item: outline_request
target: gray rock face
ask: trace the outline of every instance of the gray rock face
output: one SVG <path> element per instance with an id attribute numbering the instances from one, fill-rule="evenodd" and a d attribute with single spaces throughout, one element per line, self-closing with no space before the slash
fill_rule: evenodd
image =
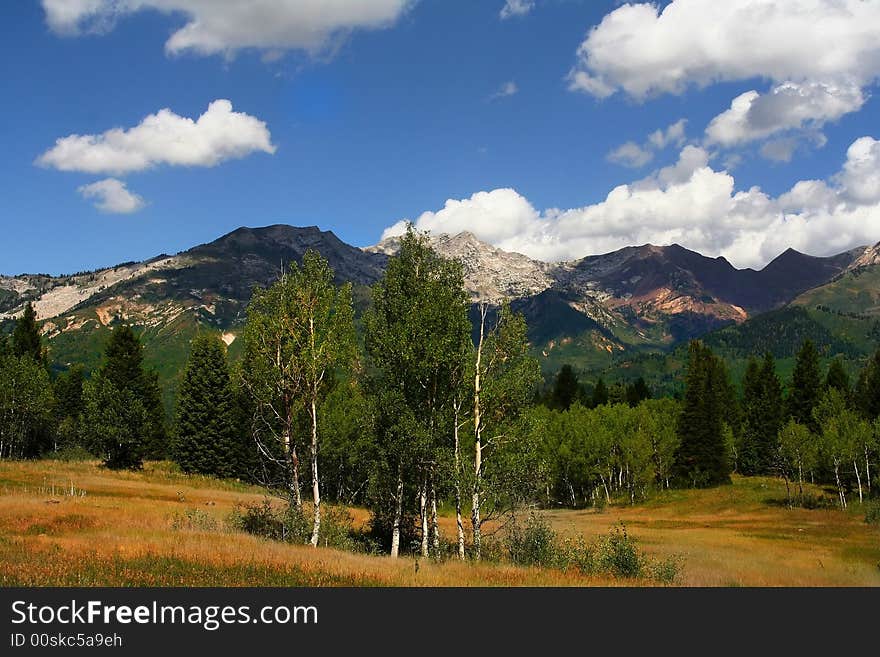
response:
<path id="1" fill-rule="evenodd" d="M 505 299 L 516 299 L 536 295 L 549 288 L 553 283 L 551 272 L 556 268 L 552 265 L 531 259 L 521 254 L 504 251 L 479 240 L 471 232 L 463 232 L 456 235 L 441 234 L 430 238 L 431 246 L 444 257 L 458 260 L 463 264 L 466 288 L 475 302 L 482 301 L 496 305 Z M 399 248 L 400 238 L 392 237 L 364 250 L 370 253 L 395 254 Z"/>

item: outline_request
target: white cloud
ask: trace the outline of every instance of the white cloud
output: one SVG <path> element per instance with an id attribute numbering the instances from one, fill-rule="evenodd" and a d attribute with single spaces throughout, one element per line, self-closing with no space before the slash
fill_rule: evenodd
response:
<path id="1" fill-rule="evenodd" d="M 129 129 L 115 128 L 96 135 L 84 135 L 74 134 L 58 139 L 55 145 L 37 158 L 37 164 L 65 171 L 119 174 L 146 170 L 163 164 L 181 166 L 214 166 L 225 160 L 241 158 L 258 151 L 274 154 L 276 148 L 271 142 L 271 136 L 264 122 L 247 114 L 233 111 L 231 102 L 223 99 L 212 102 L 204 113 L 195 120 L 177 115 L 168 108 L 146 117 L 140 124 Z"/>
<path id="2" fill-rule="evenodd" d="M 506 0 L 506 1 L 500 12 L 500 18 L 505 19 L 517 16 L 523 16 L 531 12 L 535 5 L 534 0 Z"/>
<path id="3" fill-rule="evenodd" d="M 730 147 L 770 136 L 784 131 L 808 129 L 817 130 L 827 122 L 834 121 L 849 113 L 859 111 L 865 102 L 865 96 L 857 84 L 799 83 L 787 82 L 774 87 L 765 95 L 752 90 L 742 94 L 733 100 L 729 109 L 714 118 L 706 129 L 707 143 Z"/>
<path id="4" fill-rule="evenodd" d="M 204 55 L 233 53 L 241 49 L 321 51 L 331 45 L 337 38 L 357 29 L 380 29 L 393 25 L 407 10 L 414 0 L 230 0 L 42 0 L 48 26 L 56 33 L 70 35 L 111 30 L 118 19 L 137 12 L 152 10 L 185 18 L 185 24 L 172 33 L 164 47 L 169 54 L 192 52 Z"/>
<path id="5" fill-rule="evenodd" d="M 687 119 L 681 119 L 664 129 L 659 129 L 650 134 L 644 144 L 640 145 L 632 141 L 628 141 L 608 153 L 606 159 L 613 163 L 632 168 L 641 168 L 653 160 L 655 151 L 662 150 L 672 143 L 680 147 L 685 141 L 685 127 L 687 123 Z"/>
<path id="6" fill-rule="evenodd" d="M 512 81 L 504 82 L 490 97 L 490 100 L 494 100 L 512 96 L 518 93 L 519 89 L 516 83 Z"/>
<path id="7" fill-rule="evenodd" d="M 681 119 L 667 127 L 665 131 L 660 129 L 657 130 L 650 135 L 648 139 L 652 146 L 658 149 L 662 149 L 671 144 L 681 146 L 685 138 L 685 128 L 687 121 L 686 119 Z"/>
<path id="8" fill-rule="evenodd" d="M 628 141 L 615 149 L 608 153 L 607 158 L 610 162 L 632 168 L 640 168 L 653 160 L 654 154 L 651 150 L 644 148 L 632 141 Z"/>
<path id="9" fill-rule="evenodd" d="M 789 247 L 817 255 L 828 255 L 880 240 L 880 142 L 867 136 L 852 143 L 841 171 L 828 181 L 801 181 L 788 192 L 774 199 L 757 187 L 737 191 L 732 174 L 711 168 L 707 151 L 695 146 L 684 147 L 677 163 L 639 181 L 614 188 L 602 202 L 580 208 L 536 210 L 528 200 L 511 188 L 480 192 L 465 200 L 448 200 L 440 211 L 424 213 L 414 221 L 417 227 L 435 233 L 469 231 L 498 247 L 546 260 L 566 260 L 609 251 L 629 245 L 649 243 L 660 244 L 677 243 L 710 256 L 724 255 L 736 266 L 760 267 Z M 402 220 L 384 234 L 400 233 L 406 224 Z"/>
<path id="10" fill-rule="evenodd" d="M 95 199 L 94 206 L 102 212 L 113 214 L 128 214 L 136 212 L 145 206 L 144 199 L 138 195 L 129 191 L 124 182 L 113 178 L 108 178 L 77 188 L 78 193 L 85 199 Z"/>
<path id="11" fill-rule="evenodd" d="M 869 0 L 674 0 L 661 9 L 657 4 L 626 4 L 609 13 L 588 35 L 578 49 L 576 63 L 569 76 L 570 88 L 604 97 L 620 91 L 639 99 L 662 93 L 680 94 L 690 85 L 702 86 L 721 81 L 734 81 L 763 78 L 779 83 L 787 82 L 851 80 L 862 86 L 875 79 L 880 71 L 880 3 Z"/>

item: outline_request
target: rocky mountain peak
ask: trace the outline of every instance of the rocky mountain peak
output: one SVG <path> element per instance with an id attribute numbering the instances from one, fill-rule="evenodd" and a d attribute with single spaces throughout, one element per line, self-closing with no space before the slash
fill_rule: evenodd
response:
<path id="1" fill-rule="evenodd" d="M 861 267 L 876 265 L 880 265 L 880 241 L 876 244 L 865 248 L 855 259 L 849 269 L 855 269 Z"/>

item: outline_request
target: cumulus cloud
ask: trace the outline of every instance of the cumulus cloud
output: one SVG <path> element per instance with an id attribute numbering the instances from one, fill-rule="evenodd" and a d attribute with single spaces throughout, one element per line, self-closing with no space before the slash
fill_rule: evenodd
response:
<path id="1" fill-rule="evenodd" d="M 55 145 L 37 158 L 37 164 L 65 171 L 120 174 L 146 170 L 160 165 L 212 167 L 228 159 L 242 158 L 254 152 L 274 153 L 276 148 L 271 142 L 271 136 L 264 122 L 245 113 L 234 112 L 230 101 L 221 99 L 210 103 L 206 111 L 195 120 L 177 115 L 168 108 L 146 117 L 140 124 L 129 129 L 115 128 L 96 135 L 72 134 L 57 140 Z"/>
<path id="2" fill-rule="evenodd" d="M 502 20 L 517 16 L 523 16 L 531 12 L 535 5 L 534 0 L 506 0 L 506 1 L 500 12 L 500 17 Z"/>
<path id="3" fill-rule="evenodd" d="M 338 38 L 354 30 L 386 28 L 394 24 L 407 10 L 414 0 L 250 0 L 246 2 L 239 0 L 41 0 L 48 26 L 57 34 L 72 35 L 110 31 L 117 20 L 133 13 L 150 10 L 186 18 L 184 25 L 172 33 L 164 47 L 169 54 L 191 52 L 203 55 L 230 54 L 242 49 L 322 51 Z"/>
<path id="4" fill-rule="evenodd" d="M 77 188 L 78 193 L 85 199 L 94 199 L 94 205 L 100 211 L 111 214 L 128 214 L 136 212 L 145 206 L 144 198 L 129 191 L 124 182 L 113 178 L 108 178 Z"/>
<path id="5" fill-rule="evenodd" d="M 706 130 L 706 144 L 732 149 L 751 142 L 773 139 L 758 151 L 770 160 L 788 161 L 799 146 L 824 144 L 821 127 L 862 108 L 867 98 L 866 88 L 880 77 L 880 3 L 864 0 L 674 0 L 661 8 L 658 4 L 627 4 L 607 14 L 581 44 L 568 78 L 570 89 L 603 98 L 619 92 L 638 100 L 662 94 L 680 94 L 692 87 L 703 87 L 717 82 L 765 79 L 772 85 L 765 93 L 754 88 L 734 98 L 729 108 L 713 119 Z"/>
<path id="6" fill-rule="evenodd" d="M 880 3 L 863 0 L 674 0 L 661 9 L 657 4 L 626 4 L 609 13 L 587 36 L 577 51 L 577 62 L 569 76 L 571 88 L 604 97 L 620 91 L 639 99 L 662 93 L 680 94 L 690 85 L 703 86 L 716 82 L 765 78 L 779 83 L 791 81 L 851 79 L 863 84 L 876 78 L 880 69 Z"/>
<path id="7" fill-rule="evenodd" d="M 776 86 L 764 95 L 752 90 L 740 95 L 733 100 L 729 109 L 714 118 L 706 128 L 707 143 L 725 146 L 733 146 L 770 136 L 784 131 L 808 129 L 817 130 L 827 122 L 834 121 L 849 113 L 859 111 L 865 102 L 865 96 L 859 86 L 854 84 L 799 83 L 787 82 Z"/>
<path id="8" fill-rule="evenodd" d="M 801 181 L 776 199 L 756 187 L 737 191 L 733 176 L 727 171 L 715 171 L 710 165 L 707 151 L 697 146 L 685 146 L 677 162 L 641 180 L 614 188 L 602 202 L 578 208 L 538 210 L 514 189 L 499 189 L 475 194 L 468 199 L 447 201 L 441 210 L 423 213 L 413 221 L 418 228 L 436 233 L 456 233 L 467 229 L 482 239 L 504 249 L 551 261 L 573 259 L 636 244 L 679 244 L 710 256 L 724 255 L 737 267 L 760 267 L 789 247 L 817 255 L 827 255 L 880 240 L 880 141 L 865 136 L 851 144 L 841 170 L 827 181 Z M 402 232 L 405 220 L 388 229 L 383 237 Z"/>
<path id="9" fill-rule="evenodd" d="M 610 162 L 631 168 L 641 168 L 653 160 L 655 151 L 661 150 L 672 144 L 680 146 L 685 142 L 685 128 L 687 121 L 683 118 L 664 129 L 659 129 L 650 134 L 644 144 L 640 145 L 633 141 L 627 142 L 609 152 L 606 158 Z"/>
<path id="10" fill-rule="evenodd" d="M 632 168 L 640 168 L 653 160 L 654 154 L 651 150 L 647 149 L 632 141 L 628 141 L 608 153 L 607 158 L 609 162 Z"/>

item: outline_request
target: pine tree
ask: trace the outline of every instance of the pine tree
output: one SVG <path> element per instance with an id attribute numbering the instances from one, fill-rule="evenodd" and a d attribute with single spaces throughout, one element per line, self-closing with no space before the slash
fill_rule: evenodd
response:
<path id="1" fill-rule="evenodd" d="M 626 390 L 626 400 L 630 407 L 636 407 L 643 401 L 651 397 L 651 393 L 643 377 L 639 377 L 634 383 L 627 385 Z"/>
<path id="2" fill-rule="evenodd" d="M 12 336 L 12 351 L 15 356 L 27 356 L 40 363 L 45 362 L 39 329 L 36 323 L 36 315 L 32 303 L 28 302 L 21 317 L 16 320 L 15 327 Z"/>
<path id="3" fill-rule="evenodd" d="M 865 366 L 860 373 L 854 394 L 856 406 L 864 418 L 872 421 L 880 416 L 880 350 L 878 350 Z"/>
<path id="4" fill-rule="evenodd" d="M 783 421 L 782 394 L 781 385 L 775 371 L 775 361 L 769 351 L 760 365 L 753 358 L 749 363 L 743 382 L 743 420 L 742 433 L 737 451 L 737 463 L 740 473 L 746 475 L 767 474 L 772 471 L 778 449 L 778 434 Z"/>
<path id="5" fill-rule="evenodd" d="M 678 421 L 679 446 L 676 453 L 675 477 L 682 484 L 695 487 L 706 487 L 730 482 L 730 460 L 724 432 L 725 403 L 729 384 L 726 370 L 720 360 L 704 345 L 698 341 L 692 341 L 689 347 L 689 357 L 683 406 Z"/>
<path id="6" fill-rule="evenodd" d="M 606 405 L 609 400 L 609 391 L 604 381 L 601 377 L 597 382 L 594 389 L 590 405 L 591 409 L 596 407 Z"/>
<path id="7" fill-rule="evenodd" d="M 819 355 L 812 341 L 805 340 L 797 356 L 790 392 L 787 401 L 787 414 L 799 424 L 805 425 L 815 432 L 818 428 L 813 417 L 813 411 L 819 400 L 821 393 L 821 383 L 819 365 Z"/>
<path id="8" fill-rule="evenodd" d="M 83 389 L 85 379 L 83 365 L 75 364 L 67 371 L 58 375 L 54 382 L 54 390 L 56 401 L 55 407 L 56 447 L 69 447 L 78 444 L 83 412 L 85 408 Z"/>
<path id="9" fill-rule="evenodd" d="M 572 366 L 568 364 L 564 364 L 556 375 L 550 397 L 550 407 L 560 410 L 567 410 L 578 397 L 580 387 L 578 377 Z"/>
<path id="10" fill-rule="evenodd" d="M 229 370 L 224 344 L 217 336 L 199 333 L 193 341 L 190 355 L 178 393 L 174 438 L 172 442 L 172 456 L 184 472 L 212 475 L 220 477 L 233 477 L 238 473 L 237 460 L 236 427 Z"/>
<path id="11" fill-rule="evenodd" d="M 836 389 L 842 394 L 844 398 L 849 399 L 852 393 L 850 379 L 840 359 L 836 358 L 829 367 L 824 384 L 825 389 Z"/>
<path id="12" fill-rule="evenodd" d="M 143 348 L 138 338 L 128 325 L 119 325 L 112 332 L 105 350 L 105 361 L 99 372 L 107 382 L 121 392 L 126 392 L 139 402 L 143 409 L 144 420 L 137 433 L 140 445 L 137 453 L 146 458 L 164 458 L 167 454 L 167 436 L 165 427 L 164 412 L 156 373 L 145 370 L 143 362 Z"/>

